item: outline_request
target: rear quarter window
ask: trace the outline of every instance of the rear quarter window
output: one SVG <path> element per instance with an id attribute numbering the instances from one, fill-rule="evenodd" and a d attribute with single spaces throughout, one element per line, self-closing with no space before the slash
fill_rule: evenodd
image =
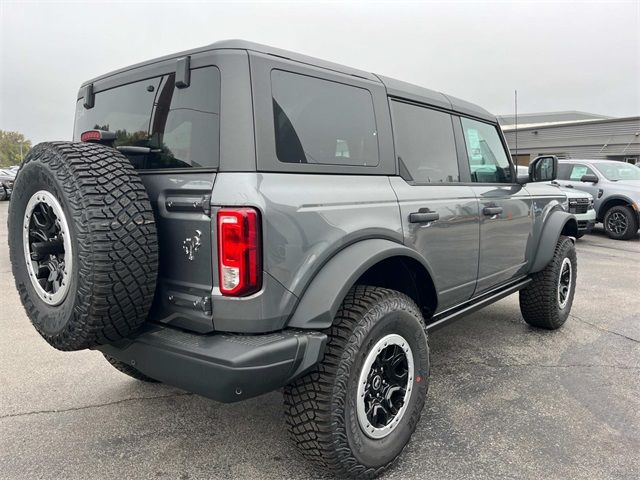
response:
<path id="1" fill-rule="evenodd" d="M 286 163 L 339 165 L 360 166 L 377 166 L 379 162 L 377 134 L 372 94 L 366 89 L 313 77 L 273 69 L 271 73 L 273 114 L 277 160 Z"/>
<path id="2" fill-rule="evenodd" d="M 130 155 L 129 158 L 137 169 L 188 168 L 196 167 L 215 168 L 219 163 L 220 72 L 215 66 L 191 70 L 191 81 L 189 87 L 181 89 L 176 87 L 174 73 L 117 87 L 96 93 L 94 108 L 84 109 L 82 98 L 77 104 L 74 139 L 79 140 L 81 133 L 87 130 L 98 129 L 111 131 L 116 134 L 115 146 L 142 146 L 152 148 L 152 153 L 145 155 Z"/>

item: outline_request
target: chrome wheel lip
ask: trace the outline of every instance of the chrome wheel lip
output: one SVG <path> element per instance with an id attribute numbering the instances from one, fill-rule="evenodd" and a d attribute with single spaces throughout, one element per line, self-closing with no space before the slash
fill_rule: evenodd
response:
<path id="1" fill-rule="evenodd" d="M 559 307 L 562 309 L 566 307 L 571 294 L 573 275 L 573 269 L 571 261 L 568 257 L 565 257 L 561 265 L 558 281 L 557 294 Z"/>
<path id="2" fill-rule="evenodd" d="M 359 425 L 368 437 L 375 439 L 380 439 L 389 435 L 399 424 L 406 411 L 411 395 L 414 376 L 414 366 L 413 353 L 409 344 L 403 337 L 397 334 L 389 334 L 378 341 L 370 350 L 361 369 L 358 382 L 356 409 Z M 407 360 L 408 371 L 404 397 L 402 406 L 388 424 L 380 428 L 371 425 L 367 417 L 365 402 L 365 396 L 367 380 L 371 371 L 371 367 L 382 350 L 387 347 L 393 345 L 397 345 L 402 349 Z"/>
<path id="3" fill-rule="evenodd" d="M 25 210 L 23 221 L 23 246 L 24 256 L 30 280 L 33 287 L 39 298 L 48 305 L 56 306 L 63 302 L 69 290 L 70 284 L 70 278 L 73 266 L 73 254 L 71 242 L 71 235 L 67 220 L 61 205 L 55 197 L 49 192 L 45 190 L 40 190 L 33 194 L 27 203 Z M 59 288 L 56 292 L 47 292 L 40 284 L 37 280 L 35 268 L 36 261 L 32 260 L 30 255 L 31 251 L 31 246 L 29 240 L 31 218 L 36 207 L 42 203 L 50 207 L 57 218 L 58 227 L 63 240 L 65 267 L 62 276 L 61 284 Z"/>

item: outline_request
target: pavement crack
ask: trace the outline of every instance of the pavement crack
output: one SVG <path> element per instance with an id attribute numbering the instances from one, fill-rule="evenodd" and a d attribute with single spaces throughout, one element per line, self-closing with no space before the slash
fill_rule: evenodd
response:
<path id="1" fill-rule="evenodd" d="M 93 408 L 97 408 L 142 400 L 164 399 L 174 397 L 189 396 L 194 394 L 190 392 L 182 392 L 178 393 L 174 393 L 165 395 L 152 396 L 132 397 L 99 404 L 95 404 L 59 409 L 42 410 L 16 413 L 4 415 L 0 416 L 0 420 L 11 418 L 35 415 L 39 414 L 60 413 L 84 410 Z"/>
<path id="2" fill-rule="evenodd" d="M 575 315 L 570 314 L 570 318 L 571 317 L 594 328 L 604 332 L 619 336 L 626 339 L 636 343 L 640 343 L 640 340 L 636 339 L 620 333 L 605 328 L 595 324 L 587 321 Z"/>

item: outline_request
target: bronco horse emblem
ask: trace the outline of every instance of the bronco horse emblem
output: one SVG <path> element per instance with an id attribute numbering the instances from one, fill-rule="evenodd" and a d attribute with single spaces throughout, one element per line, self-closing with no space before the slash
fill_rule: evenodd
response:
<path id="1" fill-rule="evenodd" d="M 193 261 L 196 253 L 201 245 L 200 239 L 201 231 L 197 229 L 195 235 L 191 237 L 187 237 L 183 242 L 183 249 L 189 261 Z"/>

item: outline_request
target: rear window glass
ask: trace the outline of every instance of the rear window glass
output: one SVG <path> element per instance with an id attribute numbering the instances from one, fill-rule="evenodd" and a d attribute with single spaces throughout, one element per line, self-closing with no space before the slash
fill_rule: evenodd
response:
<path id="1" fill-rule="evenodd" d="M 272 75 L 272 95 L 275 130 L 276 153 L 279 160 L 286 163 L 299 163 L 362 166 L 376 166 L 378 162 L 378 143 L 372 96 L 368 90 L 331 81 L 278 70 L 273 70 Z"/>
<path id="2" fill-rule="evenodd" d="M 396 152 L 398 159 L 407 170 L 412 180 L 419 182 L 433 183 L 448 182 L 458 182 L 460 178 L 451 116 L 449 114 L 393 100 L 391 104 Z"/>
<path id="3" fill-rule="evenodd" d="M 82 98 L 77 104 L 74 137 L 78 141 L 82 132 L 93 129 L 109 130 L 116 134 L 115 146 L 133 146 L 150 147 L 152 153 L 141 155 L 128 155 L 135 167 L 141 169 L 206 167 L 217 167 L 219 162 L 220 72 L 215 66 L 191 70 L 190 87 L 180 89 L 175 87 L 175 73 L 116 87 L 96 94 L 94 108 L 84 109 Z"/>

